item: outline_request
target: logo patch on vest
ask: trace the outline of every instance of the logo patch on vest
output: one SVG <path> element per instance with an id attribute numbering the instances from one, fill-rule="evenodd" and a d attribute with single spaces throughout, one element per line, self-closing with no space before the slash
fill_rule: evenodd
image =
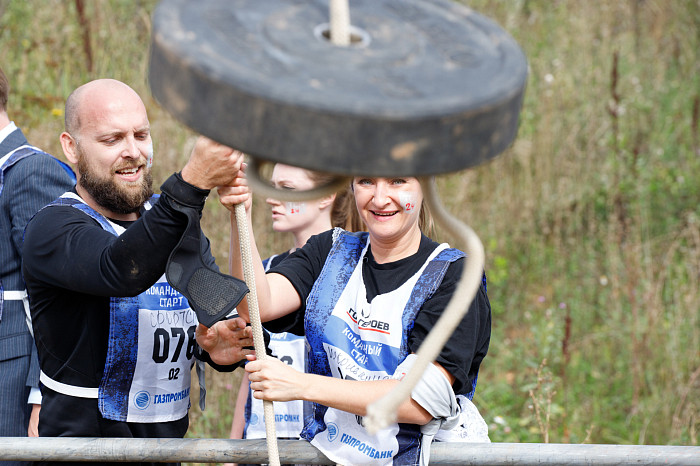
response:
<path id="1" fill-rule="evenodd" d="M 388 334 L 390 333 L 390 323 L 376 319 L 369 319 L 364 317 L 364 309 L 361 316 L 359 319 L 357 313 L 354 309 L 350 308 L 347 313 L 351 320 L 357 324 L 359 330 L 366 330 L 378 332 Z M 367 312 L 368 317 L 370 312 Z"/>

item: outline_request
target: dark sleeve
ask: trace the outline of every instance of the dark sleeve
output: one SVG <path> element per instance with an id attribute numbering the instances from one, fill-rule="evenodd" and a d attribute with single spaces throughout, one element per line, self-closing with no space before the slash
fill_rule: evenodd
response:
<path id="1" fill-rule="evenodd" d="M 489 301 L 482 283 L 466 314 L 446 343 L 436 360 L 440 364 L 456 378 L 453 387 L 456 394 L 466 394 L 471 391 L 472 381 L 476 378 L 479 367 L 488 350 L 491 327 L 491 311 Z M 412 353 L 416 352 L 447 306 L 453 294 L 461 275 L 464 259 L 460 259 L 450 265 L 441 284 L 431 298 L 426 301 L 416 318 L 414 326 L 409 338 L 409 348 Z"/>
<path id="2" fill-rule="evenodd" d="M 270 269 L 267 273 L 278 273 L 286 277 L 291 283 L 301 298 L 301 307 L 296 311 L 279 319 L 263 323 L 264 327 L 270 331 L 277 333 L 286 331 L 299 335 L 304 335 L 304 318 L 306 301 L 311 290 L 322 269 L 332 245 L 332 230 L 312 236 L 303 247 L 292 253 L 277 265 Z"/>
<path id="3" fill-rule="evenodd" d="M 6 179 L 6 184 L 3 189 L 12 195 L 13 202 L 9 203 L 11 211 L 10 216 L 12 220 L 12 239 L 15 249 L 21 252 L 25 228 L 32 216 L 43 207 L 74 186 L 73 180 L 54 157 L 40 153 L 27 157 L 16 163 L 12 168 Z"/>
<path id="4" fill-rule="evenodd" d="M 168 179 L 161 188 L 163 192 L 158 201 L 121 235 L 117 237 L 104 230 L 91 217 L 71 206 L 53 207 L 41 210 L 28 225 L 25 237 L 24 271 L 35 279 L 59 287 L 92 295 L 109 297 L 136 296 L 152 285 L 164 272 L 169 255 L 178 242 L 187 225 L 187 216 L 180 211 L 184 208 L 194 209 L 201 214 L 208 192 L 188 184 L 176 173 Z"/>

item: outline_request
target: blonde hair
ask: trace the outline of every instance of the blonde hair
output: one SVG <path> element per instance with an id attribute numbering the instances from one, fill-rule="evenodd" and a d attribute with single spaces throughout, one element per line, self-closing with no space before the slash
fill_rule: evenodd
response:
<path id="1" fill-rule="evenodd" d="M 358 215 L 355 205 L 351 185 L 348 185 L 346 188 L 335 193 L 335 197 L 331 211 L 331 223 L 333 227 L 339 227 L 349 231 L 363 231 L 363 224 Z M 330 183 L 337 175 L 305 169 L 303 169 L 309 178 L 314 183 L 314 187 L 322 186 Z"/>

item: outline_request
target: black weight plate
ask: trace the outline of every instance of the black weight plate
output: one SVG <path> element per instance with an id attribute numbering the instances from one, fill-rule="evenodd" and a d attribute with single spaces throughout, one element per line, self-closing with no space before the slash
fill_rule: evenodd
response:
<path id="1" fill-rule="evenodd" d="M 515 138 L 527 77 L 527 61 L 518 44 L 496 24 L 462 5 L 445 0 L 350 0 L 350 16 L 356 42 L 348 47 L 336 47 L 324 37 L 328 21 L 328 0 L 163 0 L 154 11 L 149 76 L 153 96 L 176 118 L 201 134 L 262 159 L 346 175 L 389 176 L 414 176 L 454 172 L 480 163 L 502 152 Z"/>

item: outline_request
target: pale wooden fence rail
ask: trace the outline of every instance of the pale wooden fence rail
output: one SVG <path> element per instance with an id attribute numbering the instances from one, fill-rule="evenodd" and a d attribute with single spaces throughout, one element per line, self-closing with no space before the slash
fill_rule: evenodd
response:
<path id="1" fill-rule="evenodd" d="M 34 438 L 0 437 L 0 460 L 124 462 L 136 461 L 209 463 L 237 462 L 244 463 L 267 463 L 267 449 L 265 440 L 196 439 L 136 439 L 114 438 Z M 432 443 L 430 464 L 471 465 L 477 466 L 496 465 L 528 466 L 559 465 L 700 465 L 700 446 L 569 444 L 503 443 L 479 444 L 448 443 Z M 334 464 L 306 441 L 280 440 L 278 444 L 281 463 Z"/>

